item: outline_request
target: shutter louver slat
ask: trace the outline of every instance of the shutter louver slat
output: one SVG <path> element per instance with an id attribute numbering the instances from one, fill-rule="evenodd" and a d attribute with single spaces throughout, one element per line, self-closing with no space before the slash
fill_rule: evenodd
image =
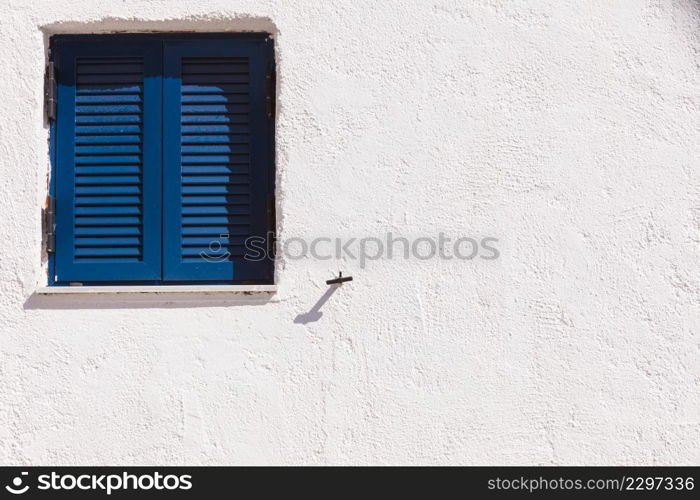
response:
<path id="1" fill-rule="evenodd" d="M 137 199 L 139 203 L 115 205 L 100 202 L 100 197 L 116 194 L 141 194 L 143 164 L 140 155 L 123 156 L 119 146 L 106 142 L 98 146 L 75 146 L 75 202 L 76 208 L 75 225 L 81 233 L 75 236 L 75 259 L 78 263 L 83 259 L 104 259 L 111 263 L 125 259 L 130 263 L 142 256 L 142 238 L 131 238 L 132 245 L 110 246 L 103 242 L 90 244 L 98 234 L 108 240 L 119 234 L 142 232 L 142 220 L 141 215 L 127 216 L 125 212 L 141 211 L 143 201 L 140 195 Z M 76 65 L 78 84 L 99 83 L 111 84 L 117 89 L 126 81 L 137 84 L 139 90 L 130 96 L 143 96 L 144 67 L 141 59 L 131 59 L 127 64 L 120 58 L 105 59 L 97 65 L 78 57 Z M 76 124 L 101 122 L 106 123 L 142 123 L 143 104 L 115 105 L 105 105 L 98 103 L 81 103 L 75 107 Z M 87 216 L 77 210 L 87 195 L 102 209 L 119 208 L 117 214 L 91 214 Z M 109 169 L 111 176 L 97 176 L 89 174 Z M 142 142 L 141 138 L 130 151 L 140 153 Z M 97 136 L 87 134 L 75 138 L 94 140 Z M 81 167 L 93 169 L 90 173 L 83 171 Z M 115 97 L 104 93 L 103 98 Z"/>
<path id="2" fill-rule="evenodd" d="M 249 137 L 228 149 L 240 153 L 236 155 L 217 155 L 213 149 L 217 144 L 202 142 L 195 148 L 185 146 L 190 136 L 203 132 L 194 127 L 182 133 L 180 138 L 181 170 L 181 179 L 183 202 L 187 202 L 188 197 L 195 194 L 219 194 L 248 193 L 250 180 L 247 169 L 237 176 L 218 176 L 205 174 L 217 168 L 232 169 L 239 165 L 245 167 L 250 165 L 249 146 Z M 180 224 L 183 236 L 192 234 L 206 234 L 209 238 L 200 238 L 194 243 L 188 237 L 183 237 L 180 251 L 182 262 L 198 263 L 204 261 L 202 255 L 211 256 L 217 263 L 243 256 L 243 241 L 233 241 L 226 236 L 234 229 L 246 231 L 250 224 L 249 207 L 244 207 L 236 215 L 224 204 L 199 205 L 196 212 L 181 210 Z M 204 64 L 200 63 L 201 58 L 182 58 L 182 85 L 201 84 L 223 85 L 232 82 L 249 84 L 249 69 L 247 60 L 240 58 L 224 58 Z M 238 123 L 249 126 L 250 107 L 245 100 L 236 104 L 225 99 L 214 105 L 191 105 L 180 102 L 180 124 L 194 124 Z M 204 172 L 192 171 L 189 166 L 205 166 Z M 225 135 L 229 143 L 232 137 Z M 235 185 L 246 186 L 235 189 Z"/>

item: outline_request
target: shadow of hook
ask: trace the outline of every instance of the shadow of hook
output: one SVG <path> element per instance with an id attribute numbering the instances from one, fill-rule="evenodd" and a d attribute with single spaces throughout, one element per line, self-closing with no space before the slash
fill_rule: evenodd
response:
<path id="1" fill-rule="evenodd" d="M 293 323 L 304 324 L 317 321 L 321 318 L 323 314 L 320 310 L 323 306 L 335 292 L 339 287 L 339 285 L 331 285 L 308 312 L 296 316 Z"/>

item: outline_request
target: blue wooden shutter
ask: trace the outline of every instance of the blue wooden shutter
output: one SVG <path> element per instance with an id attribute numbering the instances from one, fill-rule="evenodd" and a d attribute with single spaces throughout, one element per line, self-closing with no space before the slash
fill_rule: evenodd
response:
<path id="1" fill-rule="evenodd" d="M 164 50 L 164 159 L 163 208 L 164 232 L 163 271 L 165 281 L 191 280 L 233 282 L 249 281 L 268 282 L 272 279 L 272 265 L 269 259 L 254 261 L 245 258 L 245 240 L 257 236 L 259 246 L 264 246 L 268 228 L 268 198 L 271 182 L 271 122 L 266 110 L 267 83 L 266 78 L 271 62 L 271 42 L 261 36 L 258 40 L 221 39 L 165 41 Z"/>
<path id="2" fill-rule="evenodd" d="M 156 280 L 161 278 L 161 235 L 162 45 L 160 41 L 84 40 L 63 40 L 55 45 L 58 86 L 56 191 L 56 282 L 88 282 Z"/>

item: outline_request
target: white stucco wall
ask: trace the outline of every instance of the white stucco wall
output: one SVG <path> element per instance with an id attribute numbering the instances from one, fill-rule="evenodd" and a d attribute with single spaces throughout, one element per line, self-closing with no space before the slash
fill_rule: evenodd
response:
<path id="1" fill-rule="evenodd" d="M 435 464 L 697 464 L 700 460 L 700 175 L 700 5 L 696 0 L 474 1 L 168 1 L 2 0 L 0 9 L 0 464 Z M 361 269 L 358 262 L 289 260 L 278 265 L 279 292 L 274 298 L 186 295 L 44 297 L 33 293 L 47 278 L 42 256 L 40 211 L 46 192 L 48 130 L 43 119 L 42 90 L 47 38 L 55 32 L 260 29 L 274 32 L 279 63 L 277 148 L 280 237 L 426 235 L 496 236 L 502 256 L 494 261 L 376 260 Z M 355 278 L 327 299 L 316 322 L 294 323 L 327 292 L 324 282 L 340 269 Z"/>

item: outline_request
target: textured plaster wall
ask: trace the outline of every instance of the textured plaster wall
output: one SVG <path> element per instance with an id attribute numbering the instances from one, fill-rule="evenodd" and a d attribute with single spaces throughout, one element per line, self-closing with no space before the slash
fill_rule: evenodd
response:
<path id="1" fill-rule="evenodd" d="M 0 464 L 231 464 L 235 463 L 550 464 L 697 464 L 700 460 L 700 173 L 700 5 L 696 0 L 475 1 L 168 1 L 2 0 L 0 8 Z M 449 234 L 499 237 L 500 259 L 493 261 L 377 260 L 360 269 L 358 262 L 288 260 L 278 265 L 279 294 L 271 300 L 203 297 L 40 297 L 33 291 L 47 280 L 39 225 L 48 169 L 47 131 L 42 112 L 42 83 L 47 37 L 58 32 L 263 29 L 275 33 L 279 63 L 278 156 L 278 211 L 281 237 L 417 235 Z M 327 297 L 317 322 L 294 323 L 327 292 L 324 282 L 341 268 L 356 280 Z"/>

